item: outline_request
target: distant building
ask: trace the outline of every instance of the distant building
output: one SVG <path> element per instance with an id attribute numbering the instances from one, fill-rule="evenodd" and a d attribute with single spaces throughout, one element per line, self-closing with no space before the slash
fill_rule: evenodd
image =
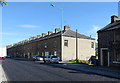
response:
<path id="1" fill-rule="evenodd" d="M 26 40 L 16 43 L 18 44 L 14 44 L 11 48 L 11 45 L 9 46 L 7 50 L 8 50 L 8 54 L 14 57 L 21 57 L 28 58 L 32 58 L 33 55 L 45 56 L 50 55 L 55 55 L 61 58 L 59 59 L 63 61 L 67 60 L 76 59 L 76 32 L 72 31 L 69 26 L 64 26 L 64 30 L 62 32 L 62 46 L 61 43 L 61 33 L 60 29 L 56 28 L 54 33 L 50 31 L 48 31 L 48 34 L 44 33 L 42 33 L 42 36 L 38 35 L 37 37 L 32 37 L 28 39 L 30 40 Z M 81 60 L 89 60 L 91 56 L 95 56 L 95 39 L 78 33 L 77 36 L 78 34 L 78 58 Z M 62 52 L 62 56 L 61 57 L 61 52 Z M 62 51 L 61 50 L 62 47 Z"/>
<path id="2" fill-rule="evenodd" d="M 115 16 L 111 16 L 111 23 L 106 26 L 98 31 L 97 34 L 98 32 L 98 54 L 99 62 L 101 66 L 120 66 L 120 20 L 118 20 L 118 17 L 114 15 Z"/>
<path id="3" fill-rule="evenodd" d="M 7 55 L 7 50 L 5 46 L 0 46 L 0 59 L 2 57 L 6 57 Z"/>

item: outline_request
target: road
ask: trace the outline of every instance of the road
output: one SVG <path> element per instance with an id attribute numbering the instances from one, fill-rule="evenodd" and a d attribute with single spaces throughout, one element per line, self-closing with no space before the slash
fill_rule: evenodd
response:
<path id="1" fill-rule="evenodd" d="M 28 60 L 22 60 L 16 59 L 18 60 L 12 59 L 7 59 L 2 61 L 2 65 L 5 72 L 6 76 L 9 82 L 10 81 L 118 81 L 118 79 L 108 77 L 95 74 L 81 71 L 77 71 L 68 69 L 66 69 L 55 67 L 50 64 L 45 64 L 42 62 L 37 61 L 37 62 L 32 61 Z"/>

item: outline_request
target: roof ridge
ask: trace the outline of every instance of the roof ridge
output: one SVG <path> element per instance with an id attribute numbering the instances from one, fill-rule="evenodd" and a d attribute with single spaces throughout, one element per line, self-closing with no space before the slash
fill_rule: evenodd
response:
<path id="1" fill-rule="evenodd" d="M 88 38 L 92 38 L 83 34 L 81 34 L 77 32 L 78 33 L 77 34 L 88 37 Z M 75 31 L 72 32 L 76 33 Z M 71 31 L 72 31 L 72 30 L 71 29 Z"/>
<path id="2" fill-rule="evenodd" d="M 92 38 L 88 36 L 81 34 L 77 32 L 79 38 L 91 39 L 95 39 L 96 38 Z M 72 30 L 68 30 L 64 33 L 68 33 L 66 32 L 70 31 L 75 34 L 76 34 L 76 32 Z M 63 34 L 66 35 L 67 37 L 67 34 Z M 69 33 L 68 34 L 69 36 Z M 75 35 L 74 36 L 75 38 Z M 80 36 L 81 36 L 81 37 L 80 38 Z"/>
<path id="3" fill-rule="evenodd" d="M 113 27 L 118 25 L 120 22 L 120 20 L 115 21 L 117 22 L 111 23 L 110 23 L 101 29 L 97 31 L 97 32 L 101 31 L 106 30 Z"/>

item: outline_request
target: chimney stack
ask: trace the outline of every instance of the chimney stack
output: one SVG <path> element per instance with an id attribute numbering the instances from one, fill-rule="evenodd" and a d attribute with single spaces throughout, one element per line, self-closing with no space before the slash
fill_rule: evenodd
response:
<path id="1" fill-rule="evenodd" d="M 30 42 L 32 39 L 32 37 L 30 37 L 29 40 Z"/>
<path id="2" fill-rule="evenodd" d="M 60 28 L 55 28 L 55 33 L 56 33 L 60 32 Z"/>
<path id="3" fill-rule="evenodd" d="M 113 15 L 112 17 L 111 15 L 111 23 L 113 23 L 117 21 L 118 20 L 118 16 Z"/>
<path id="4" fill-rule="evenodd" d="M 28 42 L 28 40 L 25 40 L 25 42 Z"/>
<path id="5" fill-rule="evenodd" d="M 52 31 L 48 31 L 48 35 L 50 35 L 54 33 Z"/>
<path id="6" fill-rule="evenodd" d="M 64 30 L 67 31 L 65 30 L 70 30 L 70 26 L 64 26 Z"/>
<path id="7" fill-rule="evenodd" d="M 46 36 L 47 34 L 46 33 L 42 33 L 42 37 Z"/>
<path id="8" fill-rule="evenodd" d="M 38 37 L 33 36 L 32 39 L 33 40 L 37 38 Z"/>
<path id="9" fill-rule="evenodd" d="M 37 38 L 40 38 L 41 36 L 42 35 L 37 35 Z"/>

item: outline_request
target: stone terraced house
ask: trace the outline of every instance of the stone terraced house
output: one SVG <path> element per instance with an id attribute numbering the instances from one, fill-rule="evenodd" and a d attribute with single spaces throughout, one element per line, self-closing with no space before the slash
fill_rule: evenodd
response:
<path id="1" fill-rule="evenodd" d="M 48 35 L 47 33 L 42 33 L 42 36 L 38 35 L 36 36 L 38 37 L 32 37 L 28 39 L 30 40 L 26 40 L 13 44 L 15 45 L 8 45 L 7 48 L 7 53 L 13 57 L 17 57 L 32 58 L 33 55 L 45 56 L 50 55 L 55 55 L 61 58 L 59 59 L 62 61 L 74 59 L 76 59 L 76 32 L 72 31 L 69 26 L 64 26 L 64 30 L 62 30 L 62 39 L 61 36 L 61 32 L 59 28 L 57 28 L 55 29 L 55 33 L 51 32 L 53 31 L 48 31 Z M 89 60 L 91 56 L 95 56 L 95 39 L 81 34 L 77 33 L 78 45 L 78 59 L 83 60 Z"/>

